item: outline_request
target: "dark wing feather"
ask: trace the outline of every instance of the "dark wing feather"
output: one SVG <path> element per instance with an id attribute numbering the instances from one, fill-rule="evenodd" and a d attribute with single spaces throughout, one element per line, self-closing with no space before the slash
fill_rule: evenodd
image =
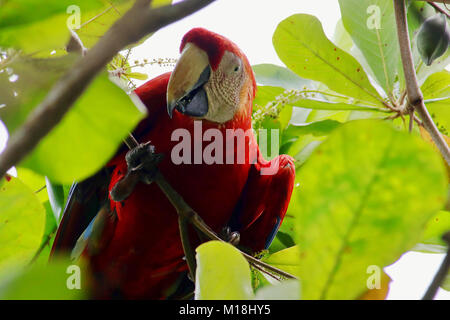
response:
<path id="1" fill-rule="evenodd" d="M 93 176 L 81 182 L 73 184 L 70 190 L 65 208 L 63 214 L 53 245 L 50 257 L 60 253 L 69 254 L 80 236 L 108 199 L 108 187 L 110 178 L 108 169 L 104 168 Z"/>

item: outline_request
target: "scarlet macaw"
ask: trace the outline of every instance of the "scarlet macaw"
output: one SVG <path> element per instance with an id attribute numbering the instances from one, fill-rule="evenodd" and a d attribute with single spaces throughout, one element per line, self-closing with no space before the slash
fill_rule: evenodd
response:
<path id="1" fill-rule="evenodd" d="M 293 188 L 295 173 L 293 159 L 283 154 L 266 162 L 261 155 L 252 131 L 246 135 L 246 144 L 239 144 L 228 129 L 245 131 L 251 129 L 252 104 L 256 93 L 256 82 L 250 65 L 246 57 L 236 45 L 224 37 L 202 28 L 194 28 L 183 37 L 180 49 L 181 55 L 172 73 L 164 73 L 134 90 L 148 109 L 148 116 L 138 126 L 133 134 L 141 144 L 150 141 L 158 154 L 165 154 L 158 168 L 170 184 L 213 230 L 219 233 L 225 228 L 240 233 L 240 246 L 252 254 L 269 246 L 285 215 Z M 123 145 L 106 168 L 90 178 L 72 187 L 67 205 L 53 245 L 52 253 L 74 249 L 78 255 L 81 249 L 93 272 L 95 298 L 166 298 L 179 277 L 186 274 L 187 267 L 180 239 L 177 212 L 156 184 L 138 183 L 122 197 L 115 193 L 119 182 L 125 178 L 133 161 L 139 163 L 139 159 L 126 159 L 126 151 Z M 185 159 L 191 159 L 192 163 L 174 164 L 172 152 L 182 136 L 172 137 L 175 129 L 185 129 L 194 138 L 188 143 L 193 154 L 200 149 L 200 155 L 207 146 L 201 139 L 212 141 L 219 138 L 216 134 L 220 132 L 224 140 L 218 149 L 209 154 L 214 157 L 219 156 L 222 150 L 224 160 L 208 163 L 194 159 L 195 155 L 178 154 Z M 193 132 L 200 123 L 205 137 L 200 137 Z M 244 162 L 235 155 L 246 149 Z M 272 173 L 261 174 L 267 168 L 276 168 Z M 225 158 L 230 156 L 234 163 L 228 163 Z M 215 129 L 207 137 L 207 129 Z M 145 149 L 147 145 L 140 145 L 140 150 Z"/>

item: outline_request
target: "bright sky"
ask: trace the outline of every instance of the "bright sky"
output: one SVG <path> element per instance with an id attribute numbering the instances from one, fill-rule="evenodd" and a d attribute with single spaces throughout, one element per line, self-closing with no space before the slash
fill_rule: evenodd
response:
<path id="1" fill-rule="evenodd" d="M 307 13 L 317 16 L 322 23 L 327 37 L 332 38 L 335 26 L 340 17 L 340 9 L 337 1 L 333 0 L 310 1 L 288 0 L 219 0 L 200 11 L 159 31 L 140 46 L 134 49 L 130 57 L 130 61 L 157 58 L 177 58 L 179 46 L 182 37 L 186 32 L 195 27 L 203 27 L 223 35 L 235 42 L 249 58 L 251 64 L 268 63 L 283 65 L 276 55 L 272 45 L 272 35 L 278 23 L 289 16 L 296 13 Z M 386 272 L 392 279 L 388 299 L 420 299 L 426 290 L 444 257 L 442 254 L 424 254 L 411 252 L 406 254 L 395 264 L 386 268 Z M 141 67 L 134 71 L 146 73 L 151 78 L 164 72 L 171 71 L 171 67 L 164 68 L 157 65 Z M 0 122 L 0 150 L 3 150 L 6 140 L 5 129 Z M 435 299 L 450 299 L 450 292 L 441 289 Z"/>

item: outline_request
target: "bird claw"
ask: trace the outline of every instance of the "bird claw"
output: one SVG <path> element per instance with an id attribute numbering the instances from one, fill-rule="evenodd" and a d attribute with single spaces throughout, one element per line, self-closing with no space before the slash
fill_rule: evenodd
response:
<path id="1" fill-rule="evenodd" d="M 145 143 L 140 144 L 136 147 L 127 152 L 125 159 L 127 163 L 128 169 L 129 172 L 138 173 L 141 175 L 140 180 L 149 185 L 152 181 L 154 176 L 157 171 L 157 165 L 161 162 L 163 158 L 163 154 L 155 153 L 155 148 L 152 144 L 151 146 L 150 141 Z"/>
<path id="2" fill-rule="evenodd" d="M 240 233 L 236 231 L 231 231 L 230 227 L 226 226 L 228 227 L 224 227 L 221 232 L 221 238 L 225 241 L 233 245 L 233 246 L 237 246 L 239 244 L 240 240 Z"/>

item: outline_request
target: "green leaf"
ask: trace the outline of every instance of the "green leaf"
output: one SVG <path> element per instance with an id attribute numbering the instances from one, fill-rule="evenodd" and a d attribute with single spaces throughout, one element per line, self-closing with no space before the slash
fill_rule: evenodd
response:
<path id="1" fill-rule="evenodd" d="M 285 91 L 285 89 L 281 87 L 269 86 L 258 86 L 258 88 L 254 103 L 255 107 L 257 105 L 262 107 L 266 106 L 267 103 L 276 101 L 277 96 L 282 95 Z"/>
<path id="2" fill-rule="evenodd" d="M 240 252 L 234 247 L 227 243 L 219 241 L 210 241 L 197 247 L 197 266 L 195 296 L 195 300 L 244 300 L 253 298 L 253 294 L 251 282 L 251 275 L 250 268 L 247 262 Z"/>
<path id="3" fill-rule="evenodd" d="M 294 280 L 290 279 L 292 280 L 287 280 L 275 285 L 266 286 L 260 289 L 256 293 L 255 300 L 300 300 L 300 283 L 298 280 Z"/>
<path id="4" fill-rule="evenodd" d="M 293 246 L 274 253 L 263 259 L 267 263 L 273 266 L 289 273 L 295 276 L 299 276 L 299 267 L 300 261 L 299 250 L 299 246 Z"/>
<path id="5" fill-rule="evenodd" d="M 303 79 L 290 70 L 286 68 L 271 64 L 260 64 L 252 66 L 256 80 L 259 85 L 277 87 L 281 87 L 285 89 L 301 89 L 305 86 L 311 88 L 312 84 L 310 80 Z M 259 94 L 259 88 L 258 91 Z"/>
<path id="6" fill-rule="evenodd" d="M 372 107 L 354 104 L 348 103 L 338 103 L 312 99 L 308 99 L 304 98 L 306 99 L 301 99 L 292 104 L 296 105 L 294 106 L 312 109 L 325 110 L 351 110 L 372 111 L 380 111 L 380 109 Z"/>
<path id="7" fill-rule="evenodd" d="M 421 87 L 422 92 L 425 99 L 431 99 L 445 97 L 450 97 L 450 72 L 446 70 L 439 72 L 437 72 L 429 76 Z"/>
<path id="8" fill-rule="evenodd" d="M 86 279 L 83 265 L 75 265 L 69 260 L 58 259 L 46 264 L 35 265 L 29 268 L 4 275 L 0 282 L 0 298 L 4 300 L 69 300 L 82 299 L 86 297 L 87 277 Z M 74 288 L 70 289 L 66 283 L 72 283 L 70 277 L 75 275 L 75 269 L 70 269 L 80 267 L 80 289 Z"/>
<path id="9" fill-rule="evenodd" d="M 351 36 L 355 44 L 362 53 L 374 76 L 378 83 L 384 90 L 389 97 L 393 97 L 394 84 L 397 73 L 399 54 L 398 39 L 397 39 L 395 18 L 392 1 L 378 0 L 339 0 L 340 9 L 344 26 Z"/>
<path id="10" fill-rule="evenodd" d="M 102 73 L 93 82 L 59 124 L 44 138 L 34 150 L 21 164 L 47 177 L 57 183 L 70 183 L 75 180 L 81 180 L 91 175 L 100 169 L 114 154 L 128 132 L 132 131 L 145 114 L 136 108 L 144 109 L 136 96 L 131 95 L 131 99 L 122 89 L 110 81 L 106 73 Z M 53 161 L 48 159 L 58 159 Z"/>
<path id="11" fill-rule="evenodd" d="M 93 18 L 94 12 L 98 12 L 105 8 L 106 4 L 100 0 L 77 0 L 75 4 L 73 0 L 54 0 L 46 1 L 45 5 L 32 0 L 16 0 L 14 1 L 3 1 L 0 16 L 0 47 L 11 47 L 22 50 L 25 54 L 33 54 L 36 56 L 49 56 L 54 49 L 64 53 L 64 48 L 69 39 L 70 34 L 67 24 L 73 12 L 69 10 L 74 5 L 79 8 L 81 23 L 87 18 Z M 119 3 L 123 1 L 111 0 L 115 4 Z"/>
<path id="12" fill-rule="evenodd" d="M 48 194 L 46 188 L 46 184 L 45 177 L 42 176 L 29 169 L 21 167 L 16 167 L 17 177 L 26 185 L 36 194 L 41 203 L 45 203 L 48 199 Z"/>
<path id="13" fill-rule="evenodd" d="M 49 199 L 49 203 L 50 203 L 53 214 L 56 221 L 59 221 L 60 216 L 62 211 L 64 207 L 64 202 L 65 200 L 63 186 L 59 184 L 56 184 L 51 181 L 46 177 L 45 179 L 46 183 L 46 186 Z"/>
<path id="14" fill-rule="evenodd" d="M 27 57 L 14 55 L 16 56 L 11 57 L 11 62 L 4 68 L 0 74 L 0 103 L 3 107 L 0 110 L 0 117 L 8 128 L 9 133 L 13 133 L 25 120 L 30 112 L 43 100 L 52 86 L 73 64 L 78 57 L 75 55 L 68 55 L 60 57 L 55 57 L 47 59 L 32 59 Z"/>
<path id="15" fill-rule="evenodd" d="M 440 211 L 427 222 L 422 238 L 421 242 L 413 249 L 416 251 L 430 253 L 447 253 L 447 246 L 446 242 L 442 240 L 442 235 L 450 230 L 450 212 L 446 211 Z"/>
<path id="16" fill-rule="evenodd" d="M 445 204 L 447 184 L 444 166 L 438 154 L 427 144 L 418 138 L 396 130 L 383 122 L 372 120 L 358 120 L 345 124 L 333 131 L 329 138 L 318 147 L 310 158 L 297 173 L 297 181 L 301 182 L 301 188 L 291 200 L 291 206 L 297 210 L 289 213 L 296 215 L 296 226 L 297 242 L 300 248 L 300 276 L 303 290 L 302 297 L 306 299 L 355 299 L 367 290 L 367 266 L 375 265 L 381 268 L 392 263 L 419 241 L 426 222 Z"/>
<path id="17" fill-rule="evenodd" d="M 337 121 L 333 120 L 322 120 L 324 121 L 311 122 L 313 123 L 297 124 L 299 125 L 293 124 L 289 125 L 287 129 L 283 132 L 283 140 L 298 136 L 300 135 L 311 134 L 314 136 L 322 136 L 327 135 L 335 129 L 341 125 L 341 123 Z"/>
<path id="18" fill-rule="evenodd" d="M 19 179 L 8 176 L 0 181 L 0 241 L 1 245 L 0 250 L 0 270 L 12 264 L 25 264 L 32 258 L 35 252 L 39 247 L 44 232 L 45 220 L 45 209 L 35 194 L 24 184 Z"/>
<path id="19" fill-rule="evenodd" d="M 421 87 L 422 92 L 424 96 L 426 106 L 429 112 L 438 126 L 439 128 L 444 127 L 447 134 L 450 130 L 450 72 L 446 70 L 430 75 Z"/>
<path id="20" fill-rule="evenodd" d="M 285 63 L 287 67 L 303 78 L 311 79 L 322 82 L 332 90 L 376 106 L 382 105 L 382 99 L 369 81 L 367 76 L 359 63 L 350 55 L 336 46 L 326 38 L 320 22 L 316 17 L 305 14 L 296 14 L 282 21 L 278 26 L 273 37 L 273 43 L 276 51 L 281 60 Z"/>

